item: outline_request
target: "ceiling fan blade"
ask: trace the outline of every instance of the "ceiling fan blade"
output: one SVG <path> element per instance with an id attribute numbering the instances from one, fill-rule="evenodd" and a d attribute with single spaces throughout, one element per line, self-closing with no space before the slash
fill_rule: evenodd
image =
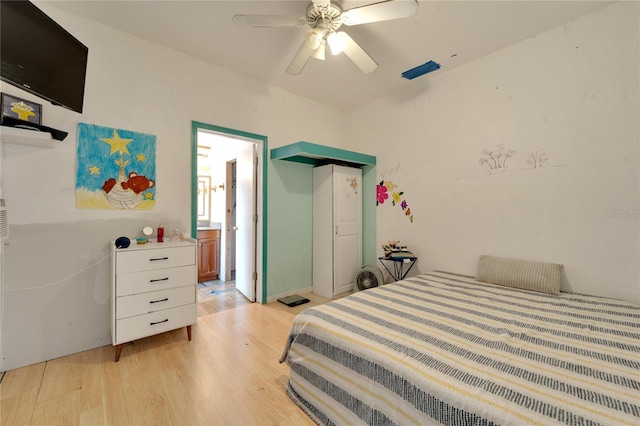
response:
<path id="1" fill-rule="evenodd" d="M 237 26 L 264 27 L 300 27 L 306 25 L 306 18 L 301 16 L 300 17 L 283 15 L 234 15 L 232 20 Z"/>
<path id="2" fill-rule="evenodd" d="M 298 75 L 302 70 L 313 53 L 315 51 L 309 47 L 304 40 L 299 49 L 293 58 L 286 70 L 287 73 L 291 75 Z"/>
<path id="3" fill-rule="evenodd" d="M 343 24 L 350 26 L 398 19 L 410 17 L 414 15 L 418 9 L 419 5 L 417 0 L 389 0 L 351 9 L 344 11 L 341 16 Z"/>
<path id="4" fill-rule="evenodd" d="M 374 71 L 378 68 L 378 64 L 345 32 L 342 32 L 343 34 L 345 44 L 343 50 L 346 56 L 347 56 L 365 73 L 370 73 Z"/>

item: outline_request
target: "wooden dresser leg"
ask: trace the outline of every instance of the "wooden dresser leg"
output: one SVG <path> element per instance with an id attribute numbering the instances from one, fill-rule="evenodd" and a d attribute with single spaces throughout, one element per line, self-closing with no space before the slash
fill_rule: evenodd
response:
<path id="1" fill-rule="evenodd" d="M 118 362 L 120 358 L 120 357 L 123 347 L 124 344 L 120 344 L 116 346 L 115 361 L 116 362 Z"/>
<path id="2" fill-rule="evenodd" d="M 190 325 L 187 326 L 188 341 L 191 341 L 192 339 L 192 326 Z"/>

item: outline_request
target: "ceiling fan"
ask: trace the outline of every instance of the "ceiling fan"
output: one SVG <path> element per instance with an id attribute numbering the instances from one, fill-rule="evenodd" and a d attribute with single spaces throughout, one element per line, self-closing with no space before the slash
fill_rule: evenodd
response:
<path id="1" fill-rule="evenodd" d="M 305 35 L 305 39 L 286 70 L 288 74 L 295 75 L 300 74 L 310 57 L 324 60 L 327 44 L 334 55 L 343 52 L 365 73 L 370 73 L 377 69 L 378 65 L 346 32 L 337 30 L 343 25 L 352 26 L 369 23 L 406 18 L 414 15 L 418 9 L 418 0 L 388 0 L 343 11 L 341 4 L 336 0 L 312 0 L 308 7 L 304 16 L 268 15 L 234 15 L 232 19 L 234 23 L 240 26 L 260 27 L 301 27 L 307 24 L 310 28 Z"/>

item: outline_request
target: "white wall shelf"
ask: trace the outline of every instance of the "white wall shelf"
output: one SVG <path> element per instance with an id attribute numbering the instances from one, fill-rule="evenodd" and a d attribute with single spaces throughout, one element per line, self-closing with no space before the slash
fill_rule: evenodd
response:
<path id="1" fill-rule="evenodd" d="M 0 138 L 3 143 L 7 143 L 27 145 L 49 148 L 54 148 L 54 142 L 51 133 L 5 126 L 0 126 Z"/>

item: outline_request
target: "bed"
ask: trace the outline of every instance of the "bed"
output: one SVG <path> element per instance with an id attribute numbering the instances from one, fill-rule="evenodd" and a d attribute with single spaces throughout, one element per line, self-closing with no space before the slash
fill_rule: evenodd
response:
<path id="1" fill-rule="evenodd" d="M 301 312 L 294 320 L 280 361 L 289 363 L 290 375 L 286 390 L 290 398 L 318 424 L 428 424 L 471 425 L 571 424 L 640 425 L 640 306 L 628 302 L 572 293 L 549 294 L 477 281 L 474 277 L 439 271 L 433 271 L 394 283 L 360 292 Z"/>

